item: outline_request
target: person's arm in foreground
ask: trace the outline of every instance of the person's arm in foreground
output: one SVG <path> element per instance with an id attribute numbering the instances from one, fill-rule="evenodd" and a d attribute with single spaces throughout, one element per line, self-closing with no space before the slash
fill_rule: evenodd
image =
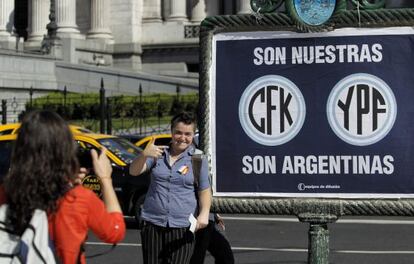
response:
<path id="1" fill-rule="evenodd" d="M 122 211 L 112 184 L 112 167 L 110 162 L 108 158 L 105 153 L 107 149 L 103 148 L 99 156 L 95 149 L 90 151 L 92 156 L 94 171 L 96 176 L 100 178 L 103 196 L 103 200 L 106 208 L 108 212 L 118 212 L 122 213 Z"/>
<path id="2" fill-rule="evenodd" d="M 150 157 L 155 159 L 162 156 L 162 155 L 166 146 L 158 146 L 154 145 L 155 139 L 154 137 L 153 137 L 139 156 L 131 163 L 129 168 L 129 172 L 131 176 L 136 176 L 142 174 L 147 168 L 146 160 Z"/>
<path id="3" fill-rule="evenodd" d="M 90 214 L 88 218 L 88 225 L 97 236 L 100 239 L 108 243 L 116 243 L 120 241 L 124 238 L 126 229 L 122 211 L 112 184 L 112 180 L 111 176 L 112 172 L 112 167 L 108 158 L 105 153 L 107 149 L 103 148 L 100 155 L 94 150 L 91 151 L 95 175 L 100 178 L 103 197 L 103 203 L 94 193 L 90 199 Z"/>

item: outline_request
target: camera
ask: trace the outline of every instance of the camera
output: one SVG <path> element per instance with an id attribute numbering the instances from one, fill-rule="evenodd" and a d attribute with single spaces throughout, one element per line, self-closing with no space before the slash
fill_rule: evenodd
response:
<path id="1" fill-rule="evenodd" d="M 91 157 L 90 149 L 83 148 L 79 147 L 77 151 L 77 156 L 79 163 L 80 167 L 83 167 L 88 169 L 93 168 L 92 155 Z"/>

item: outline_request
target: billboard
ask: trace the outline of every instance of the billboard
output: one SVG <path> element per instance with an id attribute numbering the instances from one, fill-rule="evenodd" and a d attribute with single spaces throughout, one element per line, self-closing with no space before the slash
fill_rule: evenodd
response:
<path id="1" fill-rule="evenodd" d="M 414 145 L 414 88 L 414 30 L 409 27 L 380 29 L 339 29 L 328 33 L 255 32 L 220 33 L 213 36 L 212 45 L 212 59 L 210 79 L 211 125 L 210 130 L 213 185 L 214 196 L 265 197 L 288 197 L 381 198 L 414 197 L 413 157 Z"/>

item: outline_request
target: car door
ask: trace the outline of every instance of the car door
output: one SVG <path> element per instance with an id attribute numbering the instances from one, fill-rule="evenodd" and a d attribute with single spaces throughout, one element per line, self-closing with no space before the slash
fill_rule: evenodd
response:
<path id="1" fill-rule="evenodd" d="M 2 183 L 4 178 L 8 171 L 9 170 L 12 148 L 14 140 L 0 140 L 0 183 Z"/>

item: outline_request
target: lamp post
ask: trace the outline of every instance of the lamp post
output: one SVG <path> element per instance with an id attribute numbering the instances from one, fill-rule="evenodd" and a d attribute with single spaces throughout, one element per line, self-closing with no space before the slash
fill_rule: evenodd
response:
<path id="1" fill-rule="evenodd" d="M 58 40 L 57 34 L 56 13 L 56 0 L 50 0 L 49 18 L 49 22 L 46 27 L 48 34 L 44 36 L 44 40 L 42 42 L 42 52 L 45 53 L 49 54 L 51 51 L 52 46 L 56 45 L 56 40 Z"/>
<path id="2" fill-rule="evenodd" d="M 50 3 L 50 9 L 49 18 L 50 22 L 47 24 L 48 38 L 51 40 L 56 39 L 57 29 L 56 19 L 55 8 L 55 0 L 51 0 Z"/>

